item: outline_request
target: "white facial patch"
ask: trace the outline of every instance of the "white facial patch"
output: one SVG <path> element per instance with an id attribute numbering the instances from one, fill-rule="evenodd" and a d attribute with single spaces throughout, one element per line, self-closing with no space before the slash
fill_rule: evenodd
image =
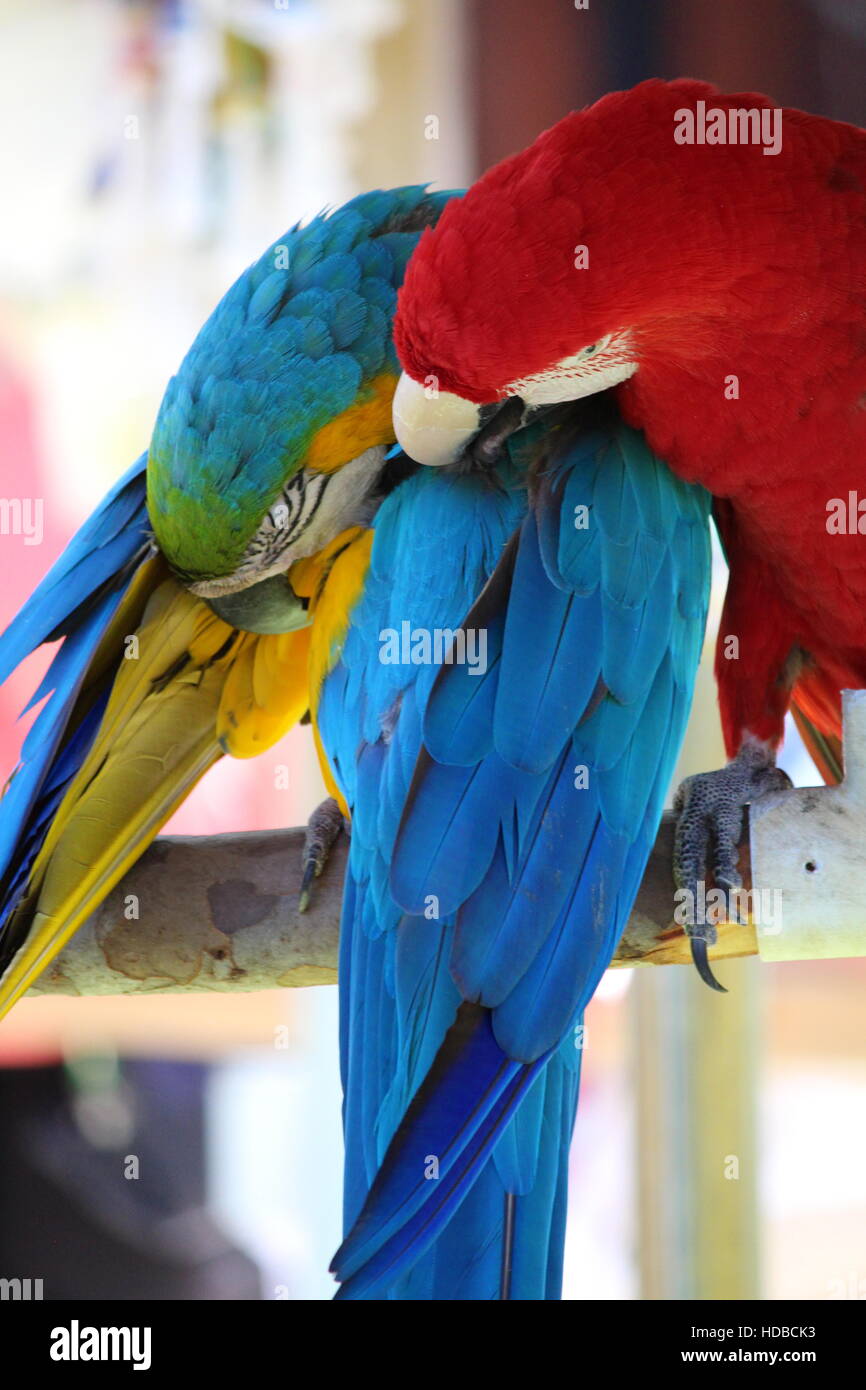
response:
<path id="1" fill-rule="evenodd" d="M 365 504 L 383 465 L 385 450 L 383 446 L 373 446 L 331 474 L 303 470 L 293 478 L 269 509 L 234 574 L 190 584 L 190 591 L 204 598 L 215 598 L 240 591 L 274 575 L 283 573 L 294 561 L 316 554 L 347 526 L 366 523 Z"/>
<path id="2" fill-rule="evenodd" d="M 606 337 L 542 371 L 510 382 L 503 394 L 520 396 L 529 406 L 546 405 L 578 399 L 612 387 L 629 378 L 638 368 L 629 333 L 623 331 Z"/>

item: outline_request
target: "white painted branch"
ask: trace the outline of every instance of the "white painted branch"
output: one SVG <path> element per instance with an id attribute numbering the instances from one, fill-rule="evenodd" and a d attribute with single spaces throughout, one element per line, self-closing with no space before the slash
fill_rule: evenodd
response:
<path id="1" fill-rule="evenodd" d="M 839 786 L 796 789 L 763 797 L 751 810 L 751 853 L 753 899 L 758 949 L 763 961 L 781 961 L 866 956 L 866 748 L 866 691 L 843 692 L 843 745 L 845 780 Z"/>

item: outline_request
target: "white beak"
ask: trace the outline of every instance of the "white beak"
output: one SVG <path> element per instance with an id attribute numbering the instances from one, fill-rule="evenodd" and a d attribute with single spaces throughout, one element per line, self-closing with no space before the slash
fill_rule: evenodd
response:
<path id="1" fill-rule="evenodd" d="M 422 385 L 404 372 L 400 377 L 393 400 L 393 421 L 397 440 L 405 452 L 417 462 L 430 466 L 443 466 L 453 462 L 480 427 L 480 408 L 472 402 L 451 393 Z"/>

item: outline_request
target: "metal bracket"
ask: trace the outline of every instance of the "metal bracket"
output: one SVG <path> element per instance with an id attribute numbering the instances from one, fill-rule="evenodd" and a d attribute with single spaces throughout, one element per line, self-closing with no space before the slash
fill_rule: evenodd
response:
<path id="1" fill-rule="evenodd" d="M 844 691 L 843 696 L 843 744 L 845 779 L 839 786 L 799 788 L 769 795 L 752 804 L 750 816 L 753 918 L 760 957 L 767 962 L 866 956 L 866 691 Z"/>

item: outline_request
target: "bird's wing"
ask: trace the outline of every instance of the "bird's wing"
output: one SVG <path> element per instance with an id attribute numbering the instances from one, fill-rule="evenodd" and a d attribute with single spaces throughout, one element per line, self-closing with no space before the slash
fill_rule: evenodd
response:
<path id="1" fill-rule="evenodd" d="M 800 735 L 826 784 L 837 784 L 842 781 L 844 772 L 841 733 L 842 717 L 839 681 L 811 664 L 803 672 L 795 686 L 792 697 L 791 712 Z"/>
<path id="2" fill-rule="evenodd" d="M 61 636 L 63 640 L 33 701 L 49 696 L 24 742 L 20 761 L 0 806 L 0 843 L 4 873 L 0 890 L 0 963 L 0 1012 L 5 1012 L 34 980 L 141 853 L 205 771 L 225 752 L 244 758 L 269 748 L 307 709 L 308 630 L 263 637 L 237 632 L 176 582 L 147 540 L 143 462 L 138 463 L 79 532 L 0 641 L 4 677 L 35 645 Z"/>
<path id="3" fill-rule="evenodd" d="M 359 1171 L 381 1164 L 347 1238 L 333 1263 L 345 1297 L 365 1297 L 390 1284 L 444 1231 L 497 1144 L 496 1163 L 515 1192 L 538 1165 L 539 1129 L 549 1111 L 539 1087 L 576 1058 L 572 1034 L 625 925 L 654 837 L 689 710 L 704 626 L 709 585 L 708 497 L 674 478 L 638 435 L 617 421 L 574 438 L 531 435 L 523 441 L 538 479 L 530 507 L 463 626 L 488 635 L 486 672 L 455 664 L 405 690 L 387 743 L 375 722 L 384 704 L 346 663 L 344 698 L 359 698 L 367 719 L 354 770 L 356 800 L 372 823 L 361 820 L 352 859 L 366 863 L 350 884 L 343 958 L 351 981 L 345 1030 L 347 1110 L 366 1105 L 366 1153 L 357 1154 Z M 392 627 L 408 612 L 414 565 L 392 574 Z M 396 943 L 374 967 L 357 920 Z M 381 1096 L 369 1058 L 403 1081 Z M 413 760 L 420 739 L 423 744 L 408 794 L 396 768 Z M 442 533 L 442 572 L 450 576 L 455 560 Z M 396 1022 L 374 1002 L 389 989 Z M 372 570 L 385 549 L 377 526 Z M 429 1156 L 437 1156 L 438 1179 L 428 1181 Z"/>

